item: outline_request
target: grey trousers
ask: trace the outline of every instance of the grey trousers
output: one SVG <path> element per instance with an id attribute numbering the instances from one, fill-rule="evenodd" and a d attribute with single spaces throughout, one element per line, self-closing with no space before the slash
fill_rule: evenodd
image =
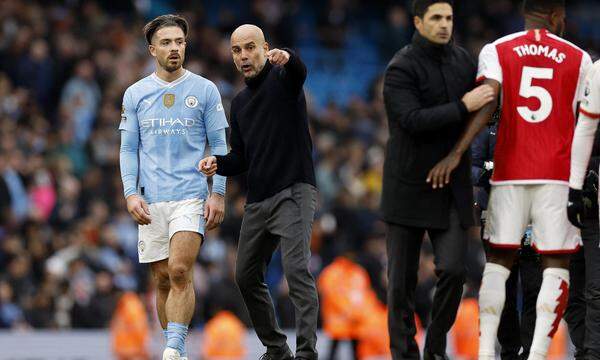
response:
<path id="1" fill-rule="evenodd" d="M 281 330 L 276 321 L 274 306 L 264 279 L 267 266 L 277 246 L 281 245 L 282 260 L 284 273 L 289 285 L 290 297 L 295 308 L 297 338 L 296 357 L 313 360 L 318 358 L 316 347 L 316 333 L 318 314 L 318 298 L 314 279 L 308 268 L 310 256 L 310 241 L 316 204 L 316 188 L 311 185 L 303 183 L 297 183 L 260 202 L 247 204 L 241 228 L 236 267 L 236 281 L 250 315 L 255 331 L 268 352 L 276 357 L 289 349 L 286 336 Z"/>

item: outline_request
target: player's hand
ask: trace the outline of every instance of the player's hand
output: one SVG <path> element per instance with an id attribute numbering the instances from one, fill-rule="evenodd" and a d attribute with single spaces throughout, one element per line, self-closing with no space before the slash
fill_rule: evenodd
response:
<path id="1" fill-rule="evenodd" d="M 216 174 L 217 168 L 217 160 L 215 156 L 210 156 L 201 160 L 198 165 L 198 170 L 208 177 L 210 177 Z"/>
<path id="2" fill-rule="evenodd" d="M 469 112 L 477 111 L 487 104 L 493 100 L 495 95 L 492 87 L 488 84 L 484 84 L 477 87 L 463 96 L 462 101 L 466 107 Z"/>
<path id="3" fill-rule="evenodd" d="M 450 181 L 451 172 L 459 165 L 461 157 L 453 153 L 443 159 L 435 165 L 433 169 L 429 172 L 427 177 L 426 182 L 431 184 L 433 189 L 439 188 L 443 188 L 446 183 L 447 185 Z"/>
<path id="4" fill-rule="evenodd" d="M 271 64 L 283 66 L 284 65 L 289 61 L 290 55 L 287 51 L 282 50 L 278 49 L 274 48 L 276 49 L 269 50 L 266 55 Z"/>
<path id="5" fill-rule="evenodd" d="M 140 225 L 147 225 L 151 223 L 151 219 L 149 209 L 147 204 L 143 198 L 136 194 L 133 194 L 126 198 L 127 204 L 127 209 L 135 221 Z"/>
<path id="6" fill-rule="evenodd" d="M 205 205 L 204 213 L 204 217 L 206 221 L 206 229 L 211 230 L 215 228 L 221 224 L 224 218 L 224 211 L 225 207 L 224 196 L 216 193 L 212 193 L 209 198 Z"/>
<path id="7" fill-rule="evenodd" d="M 570 188 L 569 193 L 567 207 L 567 213 L 569 221 L 575 226 L 581 229 L 584 227 L 582 221 L 584 214 L 584 210 L 583 191 Z"/>

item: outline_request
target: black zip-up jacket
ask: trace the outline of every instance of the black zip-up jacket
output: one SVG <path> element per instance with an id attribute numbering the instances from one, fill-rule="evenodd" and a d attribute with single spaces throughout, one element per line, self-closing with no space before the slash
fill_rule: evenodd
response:
<path id="1" fill-rule="evenodd" d="M 247 171 L 248 192 L 247 203 L 259 202 L 272 196 L 295 183 L 307 183 L 315 186 L 316 182 L 312 157 L 312 141 L 309 132 L 306 103 L 303 86 L 307 73 L 306 67 L 295 53 L 289 49 L 283 49 L 290 54 L 289 61 L 283 66 L 274 66 L 267 61 L 260 73 L 253 78 L 245 81 L 247 86 L 232 100 L 230 120 L 231 127 L 230 140 L 231 151 L 225 156 L 217 156 L 217 174 L 227 176 L 234 176 Z"/>
<path id="2" fill-rule="evenodd" d="M 434 190 L 426 181 L 427 174 L 437 163 L 450 153 L 465 128 L 469 113 L 461 100 L 465 93 L 475 88 L 476 65 L 471 56 L 463 49 L 450 43 L 444 46 L 433 44 L 415 32 L 412 43 L 397 52 L 387 67 L 384 82 L 384 99 L 388 119 L 390 135 L 387 146 L 384 168 L 382 203 L 384 221 L 400 225 L 439 229 L 447 228 L 449 224 L 449 211 L 452 203 L 457 208 L 461 224 L 465 227 L 473 225 L 473 199 L 470 175 L 470 151 L 466 152 L 457 168 L 452 174 L 449 186 Z"/>

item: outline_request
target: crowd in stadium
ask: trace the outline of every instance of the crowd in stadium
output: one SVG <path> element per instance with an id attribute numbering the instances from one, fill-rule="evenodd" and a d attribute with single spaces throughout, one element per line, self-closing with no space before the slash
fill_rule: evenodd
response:
<path id="1" fill-rule="evenodd" d="M 141 32 L 144 22 L 155 15 L 172 11 L 184 15 L 191 25 L 185 68 L 216 82 L 226 107 L 243 83 L 230 60 L 229 34 L 237 24 L 248 22 L 260 25 L 273 45 L 300 48 L 310 38 L 322 52 L 334 52 L 354 39 L 354 33 L 364 31 L 381 36 L 366 50 L 379 60 L 381 75 L 392 54 L 410 41 L 413 30 L 409 14 L 403 1 L 383 1 L 373 5 L 351 0 L 311 1 L 256 0 L 219 8 L 218 1 L 197 2 L 148 2 L 155 7 L 124 5 L 116 1 L 73 1 L 61 6 L 59 2 L 7 0 L 0 2 L 0 269 L 0 328 L 91 328 L 108 326 L 120 292 L 132 290 L 143 295 L 152 314 L 148 269 L 137 262 L 137 227 L 127 212 L 119 172 L 119 115 L 124 88 L 152 71 L 153 65 Z M 316 276 L 339 255 L 346 254 L 364 267 L 379 299 L 385 303 L 386 275 L 384 226 L 379 215 L 384 150 L 388 132 L 383 104 L 381 76 L 371 78 L 365 92 L 354 94 L 344 101 L 330 101 L 326 94 L 313 95 L 309 85 L 307 89 L 317 180 L 320 196 L 313 232 L 311 269 Z M 198 299 L 193 325 L 203 324 L 221 309 L 231 310 L 248 326 L 249 320 L 233 279 L 235 252 L 243 210 L 245 185 L 241 178 L 228 181 L 225 222 L 208 234 L 195 270 L 194 282 Z M 476 55 L 483 44 L 519 27 L 518 6 L 512 0 L 462 2 L 457 8 L 456 39 Z M 284 327 L 294 327 L 294 318 L 277 254 L 272 262 L 267 279 Z M 417 311 L 425 325 L 435 276 L 430 249 L 424 248 L 419 275 Z M 581 20 L 569 23 L 568 37 L 590 52 L 600 48 L 600 34 L 585 29 L 586 15 L 573 6 L 574 14 Z M 475 295 L 484 261 L 478 230 L 472 231 L 466 297 Z M 320 76 L 309 67 L 309 78 Z M 335 61 L 351 62 L 356 60 L 339 57 Z"/>

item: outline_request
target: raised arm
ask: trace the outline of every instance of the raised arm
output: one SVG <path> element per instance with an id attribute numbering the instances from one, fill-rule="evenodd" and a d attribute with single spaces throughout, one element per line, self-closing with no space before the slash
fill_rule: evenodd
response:
<path id="1" fill-rule="evenodd" d="M 280 74 L 284 81 L 292 90 L 297 91 L 301 90 L 307 76 L 307 68 L 298 55 L 292 50 L 288 48 L 280 49 L 274 49 L 268 52 L 268 57 L 270 53 L 271 55 L 268 60 L 275 64 L 281 64 L 282 66 Z M 284 60 L 287 56 L 287 61 Z"/>

